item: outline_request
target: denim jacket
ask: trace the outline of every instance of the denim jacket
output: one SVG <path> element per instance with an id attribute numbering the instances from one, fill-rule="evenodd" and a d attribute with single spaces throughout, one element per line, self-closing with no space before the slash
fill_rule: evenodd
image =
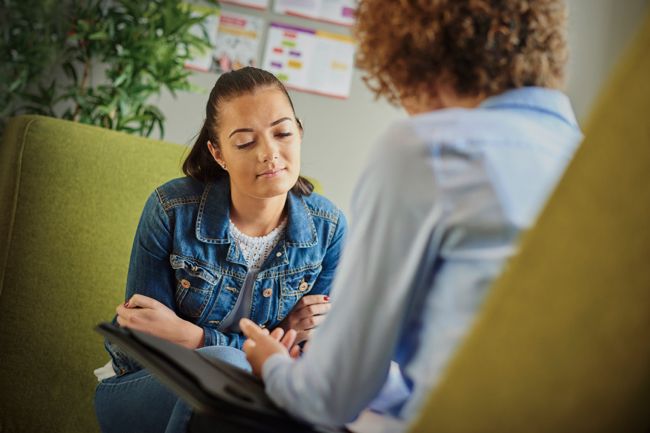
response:
<path id="1" fill-rule="evenodd" d="M 232 239 L 229 230 L 230 187 L 227 179 L 205 184 L 187 177 L 173 180 L 157 188 L 146 202 L 136 233 L 130 259 L 126 291 L 126 299 L 137 293 L 154 298 L 176 312 L 178 316 L 204 328 L 204 346 L 225 345 L 241 348 L 245 337 L 239 333 L 229 332 L 220 325 L 233 310 L 248 271 L 247 263 L 240 249 Z M 254 286 L 249 318 L 261 326 L 273 329 L 285 318 L 302 296 L 309 294 L 328 294 L 341 253 L 347 225 L 344 214 L 325 198 L 315 193 L 308 196 L 299 196 L 289 192 L 287 202 L 288 221 L 284 237 L 271 252 L 258 273 Z M 120 374 L 139 369 L 138 365 L 107 342 L 106 347 L 112 357 L 115 370 Z"/>

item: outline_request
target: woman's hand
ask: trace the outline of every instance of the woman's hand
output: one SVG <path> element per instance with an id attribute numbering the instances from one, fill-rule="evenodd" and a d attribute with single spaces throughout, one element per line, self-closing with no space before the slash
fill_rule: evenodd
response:
<path id="1" fill-rule="evenodd" d="M 289 314 L 279 325 L 286 333 L 289 329 L 293 329 L 297 331 L 296 344 L 301 343 L 307 340 L 311 337 L 312 330 L 321 324 L 324 320 L 331 307 L 329 300 L 329 296 L 325 295 L 306 295 L 299 300 Z"/>
<path id="2" fill-rule="evenodd" d="M 117 321 L 120 326 L 126 327 L 151 334 L 191 349 L 195 349 L 203 345 L 204 333 L 202 328 L 177 316 L 175 312 L 156 300 L 147 296 L 136 294 L 123 304 L 118 305 L 116 309 L 117 315 Z"/>
<path id="3" fill-rule="evenodd" d="M 263 329 L 249 319 L 241 319 L 239 323 L 241 330 L 247 338 L 244 343 L 242 348 L 246 355 L 248 361 L 252 367 L 253 372 L 257 377 L 262 377 L 262 369 L 264 364 L 269 357 L 277 353 L 295 357 L 299 354 L 300 347 L 295 344 L 297 334 L 295 330 L 290 330 L 285 333 L 280 327 L 276 328 L 269 334 L 268 329 Z"/>

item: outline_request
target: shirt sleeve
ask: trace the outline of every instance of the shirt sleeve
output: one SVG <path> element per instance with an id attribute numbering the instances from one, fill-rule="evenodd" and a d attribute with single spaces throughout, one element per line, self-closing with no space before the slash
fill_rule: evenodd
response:
<path id="1" fill-rule="evenodd" d="M 393 128 L 379 143 L 356 188 L 352 204 L 352 220 L 345 250 L 333 284 L 333 305 L 325 323 L 315 331 L 310 348 L 304 356 L 296 360 L 277 355 L 269 358 L 262 368 L 267 392 L 274 402 L 295 416 L 317 424 L 339 425 L 352 421 L 377 395 L 385 383 L 399 338 L 404 314 L 409 307 L 409 291 L 422 254 L 429 240 L 428 231 L 437 217 L 436 195 L 429 151 L 405 124 Z"/>

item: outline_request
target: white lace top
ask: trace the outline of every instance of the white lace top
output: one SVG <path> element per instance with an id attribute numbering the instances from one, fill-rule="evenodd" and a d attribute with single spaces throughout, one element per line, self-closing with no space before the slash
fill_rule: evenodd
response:
<path id="1" fill-rule="evenodd" d="M 231 235 L 241 250 L 250 268 L 255 269 L 260 269 L 263 263 L 271 252 L 282 238 L 287 224 L 287 218 L 284 218 L 278 226 L 269 233 L 263 236 L 255 237 L 249 236 L 241 232 L 232 221 L 229 221 L 229 227 Z"/>

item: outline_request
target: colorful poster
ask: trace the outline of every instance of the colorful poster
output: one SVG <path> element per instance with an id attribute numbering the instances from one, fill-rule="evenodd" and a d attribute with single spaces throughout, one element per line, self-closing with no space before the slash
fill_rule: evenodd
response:
<path id="1" fill-rule="evenodd" d="M 313 93 L 345 99 L 349 96 L 351 82 L 354 65 L 354 40 L 348 36 L 302 28 L 272 22 L 267 37 L 264 59 L 263 68 L 273 73 L 290 88 Z"/>
<path id="2" fill-rule="evenodd" d="M 209 7 L 190 4 L 185 5 L 192 10 L 192 16 L 198 17 L 205 14 L 209 14 L 205 22 L 205 28 L 208 34 L 211 46 L 216 47 L 220 16 L 220 9 L 215 7 Z M 185 62 L 184 66 L 187 68 L 207 73 L 210 69 L 213 61 L 213 49 L 207 48 L 202 52 L 196 52 L 192 53 L 192 59 Z M 196 36 L 202 37 L 203 35 L 200 25 L 194 25 L 189 31 Z"/>
<path id="3" fill-rule="evenodd" d="M 213 54 L 213 59 L 210 70 L 218 73 L 227 72 L 238 69 L 245 66 L 259 66 L 258 56 L 260 41 L 263 32 L 264 24 L 264 19 L 248 15 L 223 11 L 221 15 L 217 39 L 216 47 Z"/>
<path id="4" fill-rule="evenodd" d="M 260 10 L 265 10 L 268 8 L 269 0 L 221 0 L 221 3 L 228 4 L 232 4 L 241 6 L 248 7 Z"/>
<path id="5" fill-rule="evenodd" d="M 350 26 L 354 24 L 356 5 L 356 0 L 275 0 L 274 11 L 277 13 L 302 17 L 343 25 Z"/>

